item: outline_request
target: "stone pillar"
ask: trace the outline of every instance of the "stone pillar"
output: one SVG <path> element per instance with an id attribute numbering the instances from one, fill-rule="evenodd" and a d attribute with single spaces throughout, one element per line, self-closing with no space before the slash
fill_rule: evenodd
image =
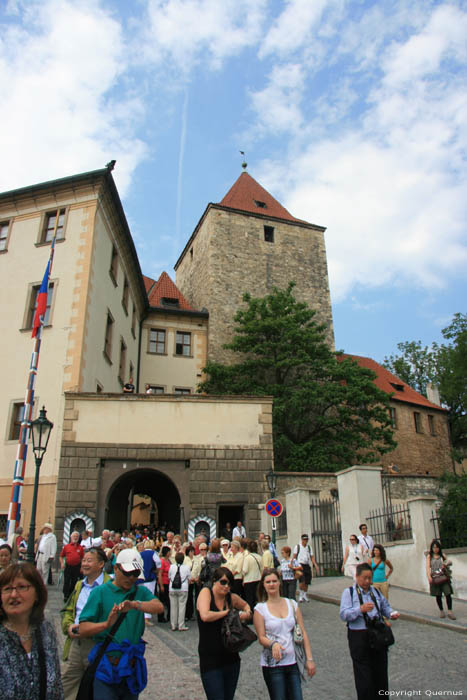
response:
<path id="1" fill-rule="evenodd" d="M 301 535 L 306 532 L 309 536 L 311 541 L 311 524 L 310 501 L 310 493 L 307 489 L 299 488 L 295 488 L 285 492 L 287 519 L 287 540 L 288 544 L 292 549 L 301 542 Z"/>
<path id="2" fill-rule="evenodd" d="M 403 586 L 420 590 L 429 591 L 429 586 L 426 574 L 426 553 L 432 540 L 435 536 L 433 525 L 431 520 L 436 498 L 424 496 L 412 498 L 407 501 L 408 505 L 413 536 L 413 548 L 410 554 L 410 566 L 404 567 Z M 394 583 L 398 583 L 395 578 Z"/>
<path id="3" fill-rule="evenodd" d="M 382 467 L 368 466 L 353 466 L 336 474 L 339 493 L 339 498 L 342 536 L 343 552 L 345 551 L 345 547 L 349 542 L 349 536 L 353 533 L 359 535 L 360 533 L 358 528 L 361 523 L 365 522 L 371 510 L 383 508 L 383 497 L 381 479 Z M 368 534 L 372 535 L 370 527 Z"/>

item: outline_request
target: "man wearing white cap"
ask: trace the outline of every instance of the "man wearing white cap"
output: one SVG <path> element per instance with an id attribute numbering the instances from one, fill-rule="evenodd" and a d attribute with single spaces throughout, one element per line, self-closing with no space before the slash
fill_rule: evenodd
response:
<path id="1" fill-rule="evenodd" d="M 96 644 L 89 657 L 91 662 L 105 638 L 122 612 L 124 617 L 105 653 L 97 669 L 94 681 L 94 697 L 109 700 L 135 700 L 147 683 L 146 664 L 144 658 L 144 644 L 141 639 L 145 627 L 144 612 L 152 615 L 163 613 L 163 607 L 159 600 L 144 586 L 135 584 L 138 578 L 143 578 L 143 562 L 139 553 L 132 549 L 124 549 L 118 554 L 114 569 L 115 579 L 93 589 L 79 619 L 79 634 L 83 637 L 93 637 Z"/>
<path id="2" fill-rule="evenodd" d="M 50 523 L 45 523 L 42 529 L 42 533 L 38 545 L 36 557 L 36 566 L 42 577 L 46 586 L 47 584 L 51 566 L 56 554 L 57 548 L 57 542 L 56 537 L 53 532 L 53 525 Z"/>

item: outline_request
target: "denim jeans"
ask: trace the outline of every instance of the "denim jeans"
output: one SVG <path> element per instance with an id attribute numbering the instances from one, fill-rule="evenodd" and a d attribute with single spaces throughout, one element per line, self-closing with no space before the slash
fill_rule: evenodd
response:
<path id="1" fill-rule="evenodd" d="M 94 677 L 93 689 L 94 691 L 94 698 L 97 700 L 138 700 L 138 695 L 133 694 L 131 693 L 125 680 L 117 684 L 108 684 Z"/>
<path id="2" fill-rule="evenodd" d="M 231 665 L 225 666 L 201 673 L 201 679 L 206 695 L 207 700 L 233 700 L 235 693 L 240 670 L 240 661 Z"/>
<path id="3" fill-rule="evenodd" d="M 269 694 L 270 700 L 303 700 L 301 685 L 301 680 L 297 664 L 289 665 L 269 667 L 262 667 L 263 675 Z"/>

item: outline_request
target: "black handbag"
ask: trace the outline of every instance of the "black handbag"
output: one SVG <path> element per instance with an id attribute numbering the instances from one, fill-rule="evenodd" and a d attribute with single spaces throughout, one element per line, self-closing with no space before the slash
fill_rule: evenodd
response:
<path id="1" fill-rule="evenodd" d="M 82 677 L 76 698 L 76 700 L 94 700 L 93 686 L 95 674 L 102 658 L 108 646 L 109 645 L 122 622 L 126 613 L 121 613 L 104 640 L 98 653 L 92 663 L 88 665 Z M 125 600 L 134 600 L 137 590 L 135 589 Z"/>
<path id="2" fill-rule="evenodd" d="M 240 620 L 239 613 L 235 608 L 231 607 L 228 613 L 223 619 L 221 629 L 221 634 L 224 648 L 231 653 L 238 653 L 243 651 L 248 648 L 251 644 L 257 640 L 257 634 Z"/>
<path id="3" fill-rule="evenodd" d="M 378 616 L 370 618 L 367 613 L 363 613 L 363 615 L 367 629 L 368 635 L 368 641 L 370 648 L 376 651 L 380 651 L 387 648 L 395 643 L 395 639 L 391 627 L 385 623 L 372 589 L 370 587 L 370 595 L 378 613 Z M 363 605 L 363 601 L 360 589 L 357 586 L 357 591 L 361 605 Z"/>

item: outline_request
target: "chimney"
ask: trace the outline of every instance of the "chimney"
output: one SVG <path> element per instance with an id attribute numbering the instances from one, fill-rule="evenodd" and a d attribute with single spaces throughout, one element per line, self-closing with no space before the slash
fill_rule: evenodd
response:
<path id="1" fill-rule="evenodd" d="M 439 390 L 437 386 L 436 386 L 431 383 L 427 383 L 426 387 L 427 397 L 429 401 L 439 406 L 441 406 Z"/>

